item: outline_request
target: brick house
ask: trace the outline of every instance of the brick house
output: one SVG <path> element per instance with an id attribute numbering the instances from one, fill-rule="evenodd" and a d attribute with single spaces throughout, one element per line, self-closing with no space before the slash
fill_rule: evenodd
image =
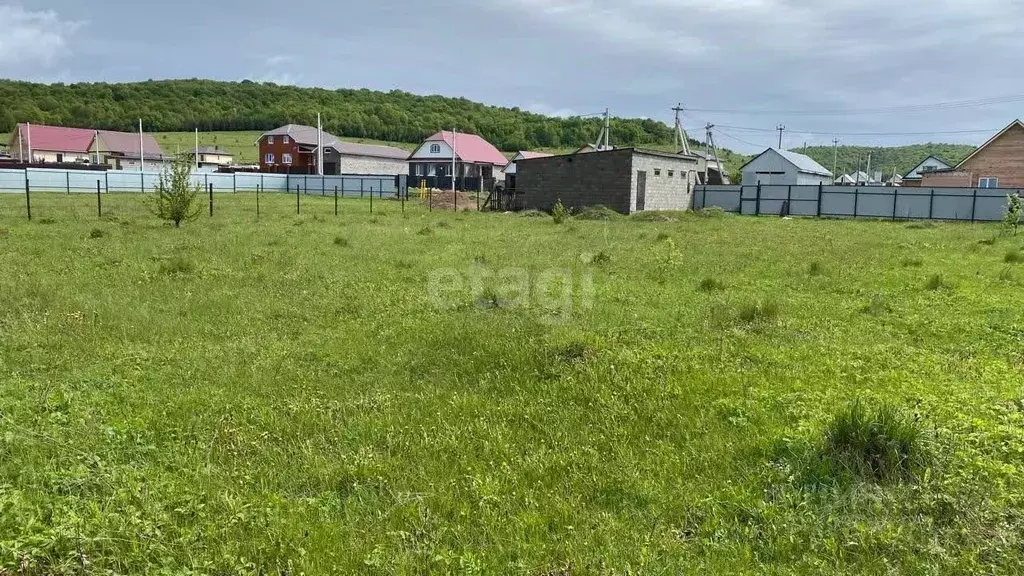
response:
<path id="1" fill-rule="evenodd" d="M 405 174 L 408 170 L 407 151 L 392 147 L 344 142 L 330 133 L 322 132 L 322 141 L 324 148 L 324 175 L 394 175 Z M 290 124 L 262 134 L 258 142 L 261 173 L 317 174 L 317 161 L 318 129 L 313 127 Z"/>
<path id="2" fill-rule="evenodd" d="M 921 187 L 1013 188 L 1024 188 L 1024 123 L 1017 119 L 977 149 L 959 164 L 955 168 L 922 173 Z"/>
<path id="3" fill-rule="evenodd" d="M 692 208 L 693 190 L 697 182 L 697 172 L 700 165 L 698 157 L 630 148 L 585 152 L 566 155 L 518 160 L 517 165 L 517 192 L 522 195 L 525 208 L 549 211 L 559 199 L 568 208 L 576 210 L 589 206 L 602 205 L 624 214 L 648 210 L 687 210 Z"/>

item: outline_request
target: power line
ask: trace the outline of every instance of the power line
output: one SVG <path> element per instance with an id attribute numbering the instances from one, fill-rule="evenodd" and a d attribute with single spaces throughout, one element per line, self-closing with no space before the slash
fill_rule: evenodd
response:
<path id="1" fill-rule="evenodd" d="M 796 115 L 811 116 L 875 114 L 881 114 L 934 111 L 997 105 L 1024 101 L 1024 95 L 1019 94 L 980 99 L 940 102 L 936 103 L 868 108 L 855 108 L 839 110 L 795 110 L 735 109 L 687 108 L 691 111 L 709 113 L 722 113 L 748 115 Z"/>
<path id="2" fill-rule="evenodd" d="M 942 131 L 920 132 L 853 132 L 813 131 L 788 128 L 786 131 L 812 135 L 835 136 L 917 136 L 940 135 L 971 134 L 991 134 L 996 133 L 1002 128 L 992 129 L 970 130 Z M 724 125 L 718 124 L 717 126 L 733 130 L 752 132 L 767 133 L 777 132 L 778 128 L 771 129 L 765 128 L 744 127 Z"/>
<path id="3" fill-rule="evenodd" d="M 723 131 L 719 129 L 718 133 L 740 143 L 759 148 L 767 148 L 770 146 L 765 146 L 761 144 L 757 144 L 737 137 Z M 721 128 L 719 125 L 717 128 Z"/>

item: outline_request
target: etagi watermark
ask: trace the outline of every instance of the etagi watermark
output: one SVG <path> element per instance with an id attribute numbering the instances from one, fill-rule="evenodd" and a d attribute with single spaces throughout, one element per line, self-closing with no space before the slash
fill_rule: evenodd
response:
<path id="1" fill-rule="evenodd" d="M 553 324 L 565 324 L 571 322 L 575 314 L 583 313 L 592 309 L 595 295 L 593 277 L 590 271 L 585 270 L 576 272 L 567 268 L 552 268 L 536 271 L 514 267 L 494 269 L 484 266 L 472 266 L 467 269 L 445 268 L 435 270 L 428 276 L 428 296 L 430 304 L 439 310 L 449 310 L 470 305 L 485 309 L 500 309 L 538 312 L 542 321 Z"/>

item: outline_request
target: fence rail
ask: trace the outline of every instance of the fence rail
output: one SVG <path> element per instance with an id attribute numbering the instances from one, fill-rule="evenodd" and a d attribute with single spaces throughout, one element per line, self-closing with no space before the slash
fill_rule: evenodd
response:
<path id="1" fill-rule="evenodd" d="M 913 188 L 765 185 L 697 186 L 694 191 L 694 208 L 719 207 L 726 211 L 748 215 L 792 215 L 824 217 L 879 218 L 910 220 L 932 219 L 989 222 L 1003 220 L 1008 195 L 1020 193 L 1020 189 L 952 188 Z"/>
<path id="2" fill-rule="evenodd" d="M 297 190 L 304 194 L 332 196 L 336 187 L 341 197 L 365 197 L 372 194 L 380 198 L 397 195 L 400 188 L 400 178 L 393 175 L 359 175 L 331 176 L 242 173 L 225 174 L 219 173 L 194 173 L 191 178 L 193 184 L 201 185 L 205 192 L 212 184 L 215 192 L 230 192 L 251 191 L 293 193 Z M 154 191 L 160 176 L 160 172 L 145 172 L 32 169 L 0 169 L 0 193 L 50 192 L 75 193 L 97 193 L 97 184 L 103 193 L 134 193 Z"/>

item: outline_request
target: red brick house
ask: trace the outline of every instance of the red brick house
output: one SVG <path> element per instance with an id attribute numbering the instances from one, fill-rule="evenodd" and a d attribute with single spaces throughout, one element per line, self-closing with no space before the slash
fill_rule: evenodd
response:
<path id="1" fill-rule="evenodd" d="M 318 138 L 324 148 L 324 175 L 356 174 L 389 175 L 405 174 L 408 170 L 407 151 L 388 146 L 361 144 L 341 141 L 338 137 L 309 126 L 291 124 L 263 133 L 258 142 L 261 173 L 317 174 Z"/>
<path id="2" fill-rule="evenodd" d="M 1024 123 L 1017 119 L 980 147 L 954 168 L 923 173 L 920 187 L 1014 188 L 1024 188 Z"/>

